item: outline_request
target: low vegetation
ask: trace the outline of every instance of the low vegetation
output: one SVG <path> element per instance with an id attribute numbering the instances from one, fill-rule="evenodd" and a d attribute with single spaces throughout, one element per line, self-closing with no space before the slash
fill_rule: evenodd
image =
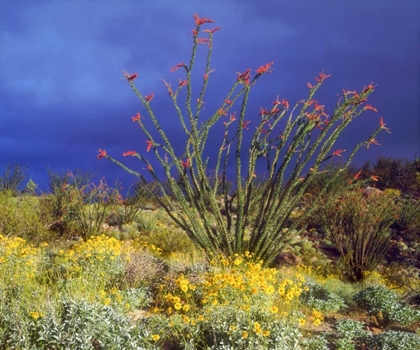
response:
<path id="1" fill-rule="evenodd" d="M 39 193 L 32 181 L 27 181 L 32 189 L 18 190 L 24 179 L 0 191 L 0 349 L 344 349 L 415 349 L 420 347 L 420 282 L 419 277 L 420 231 L 419 182 L 414 173 L 420 170 L 416 161 L 399 162 L 403 179 L 386 188 L 373 181 L 337 199 L 299 224 L 303 233 L 295 238 L 269 267 L 248 252 L 231 256 L 208 254 L 195 244 L 173 221 L 157 203 L 150 201 L 146 187 L 137 185 L 123 199 L 118 190 L 107 185 L 103 178 L 98 185 L 80 180 L 87 175 L 76 171 L 62 176 L 49 172 L 50 179 L 55 179 L 52 193 Z M 301 217 L 317 188 L 315 184 L 309 189 L 290 217 L 290 226 Z M 381 166 L 382 183 L 389 185 L 388 175 L 395 162 L 391 159 L 383 159 L 370 166 L 375 174 Z M 371 173 L 362 171 L 361 176 L 370 179 Z M 355 170 L 348 171 L 347 178 L 353 178 Z M 321 176 L 316 183 L 322 184 Z"/>

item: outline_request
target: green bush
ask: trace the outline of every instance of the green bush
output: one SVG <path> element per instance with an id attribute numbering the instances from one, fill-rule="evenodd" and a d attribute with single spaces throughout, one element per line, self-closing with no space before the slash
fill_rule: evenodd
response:
<path id="1" fill-rule="evenodd" d="M 397 225 L 399 230 L 408 233 L 415 233 L 420 232 L 420 201 L 416 200 L 412 198 L 406 198 L 400 200 L 401 209 L 399 213 L 398 217 L 395 222 Z"/>
<path id="2" fill-rule="evenodd" d="M 300 297 L 300 299 L 304 304 L 313 309 L 315 309 L 324 313 L 334 313 L 346 307 L 344 300 L 339 296 L 337 294 L 328 292 L 328 290 L 321 285 L 309 282 L 305 284 L 309 289 L 303 291 Z"/>
<path id="3" fill-rule="evenodd" d="M 345 192 L 340 199 L 329 203 L 325 206 L 320 214 L 321 221 L 325 229 L 330 236 L 332 241 L 337 247 L 341 257 L 341 264 L 343 267 L 343 274 L 345 278 L 353 282 L 362 281 L 365 277 L 366 272 L 373 271 L 382 260 L 388 249 L 390 242 L 390 226 L 393 223 L 398 212 L 398 208 L 392 196 L 388 196 L 378 192 L 368 192 L 362 188 L 358 190 Z"/>
<path id="4" fill-rule="evenodd" d="M 7 236 L 18 236 L 26 239 L 30 239 L 33 243 L 38 243 L 49 238 L 50 233 L 48 227 L 47 218 L 43 214 L 41 209 L 39 206 L 39 201 L 37 197 L 24 196 L 20 197 L 14 197 L 12 191 L 4 191 L 0 193 L 0 234 Z"/>
<path id="5" fill-rule="evenodd" d="M 400 302 L 396 293 L 382 285 L 376 285 L 364 289 L 356 294 L 354 298 L 359 307 L 367 311 L 370 315 L 374 315 L 381 324 L 385 326 L 391 323 L 396 323 L 404 326 L 408 326 L 416 322 L 420 321 L 420 311 L 419 311 Z"/>
<path id="6" fill-rule="evenodd" d="M 146 329 L 132 324 L 129 318 L 117 312 L 113 308 L 94 303 L 78 300 L 64 300 L 47 314 L 35 313 L 30 313 L 25 318 L 15 319 L 12 313 L 0 317 L 0 326 L 2 330 L 0 342 L 2 348 L 11 349 L 99 349 L 156 349 Z"/>
<path id="7" fill-rule="evenodd" d="M 336 322 L 336 329 L 337 333 L 336 336 L 337 338 L 335 344 L 337 350 L 355 350 L 360 348 L 358 346 L 372 334 L 364 329 L 365 325 L 361 322 L 350 319 L 343 319 Z"/>
<path id="8" fill-rule="evenodd" d="M 24 166 L 17 164 L 8 164 L 0 177 L 0 192 L 9 191 L 14 195 L 17 195 L 19 192 L 18 188 L 26 177 L 26 170 L 27 170 Z"/>
<path id="9" fill-rule="evenodd" d="M 376 350 L 409 350 L 420 349 L 420 336 L 416 334 L 400 331 L 395 331 L 391 330 L 380 333 L 376 335 L 371 338 L 367 345 L 369 349 Z"/>

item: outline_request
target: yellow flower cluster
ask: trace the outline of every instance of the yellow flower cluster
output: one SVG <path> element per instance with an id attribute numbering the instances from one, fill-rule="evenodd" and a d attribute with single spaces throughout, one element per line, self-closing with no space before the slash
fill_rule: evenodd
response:
<path id="1" fill-rule="evenodd" d="M 253 330 L 255 334 L 265 336 L 263 337 L 268 337 L 270 335 L 270 331 L 268 330 L 263 330 L 259 322 L 254 322 L 253 325 Z"/>
<path id="2" fill-rule="evenodd" d="M 65 250 L 60 250 L 55 260 L 55 263 L 66 267 L 66 274 L 67 278 L 72 278 L 81 277 L 86 271 L 90 271 L 91 274 L 98 275 L 105 277 L 111 264 L 118 263 L 120 257 L 123 251 L 126 253 L 130 251 L 127 249 L 123 249 L 122 243 L 113 237 L 109 237 L 104 235 L 94 236 L 85 242 L 76 243 L 71 249 Z"/>
<path id="3" fill-rule="evenodd" d="M 98 292 L 98 296 L 99 302 L 100 302 L 104 305 L 108 306 L 109 305 L 118 305 L 118 306 L 122 305 L 124 301 L 123 294 L 115 287 L 114 287 L 108 292 L 104 291 L 106 290 L 101 290 Z M 124 306 L 125 309 L 129 309 L 130 305 L 126 303 Z"/>
<path id="4" fill-rule="evenodd" d="M 137 250 L 147 250 L 157 256 L 161 256 L 162 254 L 162 249 L 158 247 L 153 244 L 151 244 L 142 240 L 134 239 L 136 240 L 127 241 L 127 245 L 132 249 Z"/>
<path id="5" fill-rule="evenodd" d="M 299 278 L 298 282 L 295 282 L 289 279 L 285 279 L 280 282 L 278 289 L 278 293 L 284 302 L 287 304 L 298 298 L 301 294 L 303 290 L 303 284 L 306 280 L 302 277 L 299 277 Z"/>
<path id="6" fill-rule="evenodd" d="M 110 237 L 103 235 L 98 236 L 94 236 L 85 242 L 82 242 L 75 245 L 74 250 L 75 254 L 80 257 L 84 257 L 87 259 L 94 258 L 100 261 L 107 259 L 113 260 L 121 254 L 122 249 L 122 245 L 120 241 L 112 237 Z"/>
<path id="7" fill-rule="evenodd" d="M 250 310 L 252 304 L 257 299 L 265 299 L 271 307 L 268 309 L 271 313 L 278 313 L 278 307 L 272 304 L 278 302 L 282 304 L 286 304 L 298 298 L 302 292 L 305 280 L 299 273 L 297 281 L 286 279 L 281 280 L 277 269 L 271 268 L 262 268 L 262 262 L 253 262 L 251 254 L 247 253 L 242 256 L 236 255 L 229 259 L 224 257 L 217 261 L 213 261 L 213 265 L 219 265 L 223 266 L 219 270 L 215 269 L 215 272 L 209 273 L 205 276 L 203 304 L 221 304 L 235 300 L 241 304 L 241 308 L 246 311 Z"/>
<path id="8" fill-rule="evenodd" d="M 34 320 L 36 320 L 40 318 L 41 316 L 41 318 L 45 315 L 41 312 L 35 311 L 31 312 L 30 311 L 29 316 Z"/>
<path id="9" fill-rule="evenodd" d="M 323 323 L 324 317 L 322 312 L 315 309 L 313 309 L 312 312 L 312 323 L 316 326 L 318 326 Z"/>
<path id="10" fill-rule="evenodd" d="M 24 239 L 17 237 L 6 237 L 0 234 L 0 278 L 6 283 L 22 284 L 34 280 L 36 271 L 38 270 L 38 266 L 42 259 L 42 248 L 36 248 L 29 244 Z"/>

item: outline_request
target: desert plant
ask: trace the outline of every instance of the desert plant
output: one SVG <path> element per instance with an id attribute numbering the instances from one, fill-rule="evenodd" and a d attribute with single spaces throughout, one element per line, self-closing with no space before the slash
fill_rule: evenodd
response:
<path id="1" fill-rule="evenodd" d="M 26 173 L 27 169 L 23 166 L 19 164 L 8 164 L 5 168 L 3 172 L 2 176 L 0 176 L 0 191 L 4 191 L 9 190 L 15 195 L 17 195 L 19 191 L 18 188 L 26 177 Z"/>
<path id="2" fill-rule="evenodd" d="M 410 198 L 400 199 L 401 209 L 397 218 L 395 222 L 399 230 L 402 231 L 412 233 L 416 233 L 420 231 L 420 200 L 415 200 L 412 196 L 408 197 Z"/>
<path id="3" fill-rule="evenodd" d="M 140 210 L 146 207 L 153 197 L 152 195 L 155 186 L 152 184 L 144 185 L 140 183 L 137 183 L 132 186 L 130 186 L 126 193 L 125 198 L 122 197 L 118 189 L 122 188 L 121 183 L 117 182 L 114 190 L 118 192 L 115 193 L 116 199 L 114 202 L 112 207 L 113 217 L 114 220 L 120 228 L 125 224 L 129 224 L 136 220 L 138 217 Z"/>
<path id="4" fill-rule="evenodd" d="M 308 288 L 302 292 L 300 298 L 303 303 L 309 307 L 320 311 L 324 313 L 333 313 L 337 312 L 342 309 L 346 306 L 343 299 L 338 295 L 334 293 L 331 293 L 325 288 L 321 285 L 315 283 L 307 282 L 306 285 Z"/>
<path id="5" fill-rule="evenodd" d="M 71 209 L 73 200 L 70 193 L 74 193 L 74 191 L 70 191 L 72 188 L 79 189 L 90 183 L 91 179 L 93 178 L 93 174 L 77 169 L 73 171 L 56 172 L 47 167 L 48 181 L 50 192 L 49 194 L 43 194 L 40 198 L 40 205 L 46 214 L 51 217 L 50 229 L 54 231 L 58 231 L 60 236 L 63 236 L 70 233 L 73 225 L 73 218 L 70 214 L 74 211 Z"/>
<path id="6" fill-rule="evenodd" d="M 378 350 L 405 350 L 420 349 L 420 336 L 416 334 L 408 332 L 398 331 L 393 330 L 389 330 L 378 334 L 370 338 L 367 344 L 369 349 Z"/>
<path id="7" fill-rule="evenodd" d="M 332 203 L 327 204 L 320 213 L 322 222 L 325 229 L 331 237 L 332 242 L 336 245 L 341 257 L 341 262 L 344 268 L 343 273 L 344 277 L 354 282 L 361 281 L 364 279 L 364 274 L 376 268 L 383 258 L 387 251 L 390 241 L 390 226 L 395 220 L 398 207 L 391 196 L 384 195 L 380 192 L 367 192 L 363 189 L 352 191 L 348 191 L 342 194 L 341 198 Z"/>
<path id="8" fill-rule="evenodd" d="M 381 325 L 386 326 L 393 322 L 405 326 L 411 325 L 416 322 L 420 321 L 420 311 L 413 308 L 400 302 L 396 293 L 382 285 L 377 285 L 366 288 L 357 293 L 354 297 L 354 299 L 361 308 L 365 310 L 370 314 L 375 316 L 377 320 Z"/>
<path id="9" fill-rule="evenodd" d="M 388 157 L 380 157 L 375 162 L 369 161 L 364 164 L 361 169 L 362 171 L 362 176 L 369 177 L 373 175 L 377 176 L 378 180 L 375 185 L 379 189 L 383 190 L 386 188 L 392 188 L 397 189 L 407 195 L 413 195 L 418 198 L 420 187 L 420 182 L 418 178 L 418 175 L 420 171 L 419 161 L 418 157 L 411 161 L 405 159 Z"/>
<path id="10" fill-rule="evenodd" d="M 208 252 L 220 252 L 228 256 L 248 250 L 253 252 L 256 260 L 262 259 L 269 265 L 298 232 L 293 229 L 285 231 L 287 220 L 323 163 L 336 156 L 342 156 L 344 149 L 331 151 L 337 138 L 350 123 L 364 111 L 377 109 L 369 105 L 362 105 L 375 88 L 371 83 L 359 93 L 352 91 L 344 91 L 332 115 L 328 116 L 323 106 L 313 99 L 316 92 L 329 75 L 321 72 L 314 85 L 308 83 L 309 95 L 306 101 L 298 101 L 279 134 L 278 130 L 289 108 L 289 101 L 277 98 L 270 109 L 260 108 L 261 121 L 256 123 L 255 133 L 248 131 L 251 120 L 245 120 L 246 108 L 251 89 L 260 77 L 271 72 L 272 62 L 257 68 L 255 77 L 251 77 L 251 68 L 239 74 L 227 96 L 213 116 L 203 122 L 199 117 L 204 103 L 203 98 L 208 86 L 213 44 L 213 35 L 220 27 L 203 31 L 209 34 L 208 38 L 199 38 L 201 25 L 215 21 L 194 15 L 196 27 L 193 31 L 193 48 L 189 64 L 180 63 L 171 70 L 183 69 L 187 75 L 174 90 L 165 82 L 186 136 L 184 154 L 178 154 L 151 108 L 154 94 L 144 95 L 135 87 L 134 82 L 138 75 L 124 72 L 124 76 L 148 113 L 158 136 L 151 133 L 144 123 L 140 112 L 132 118 L 146 135 L 147 151 L 153 150 L 155 156 L 162 167 L 170 189 L 164 186 L 151 162 L 141 153 L 134 151 L 123 152 L 123 156 L 133 156 L 145 163 L 147 171 L 158 185 L 163 197 L 158 199 L 164 208 L 177 224 L 186 231 L 190 238 Z M 224 119 L 237 106 L 239 110 L 238 117 L 234 112 L 224 123 L 224 131 L 216 158 L 214 173 L 221 174 L 222 184 L 218 182 L 211 183 L 208 176 L 208 163 L 204 154 L 211 127 Z M 195 107 L 191 106 L 192 92 L 192 74 L 198 47 L 201 43 L 209 46 L 202 88 Z M 267 176 L 262 196 L 253 196 L 256 187 L 255 176 L 258 162 L 264 159 L 267 166 Z M 388 130 L 381 117 L 379 128 L 365 141 L 357 144 L 340 170 L 345 171 L 359 148 L 377 143 L 375 139 L 381 130 Z M 144 183 L 149 183 L 145 175 L 126 166 L 100 149 L 98 158 L 107 158 L 138 178 Z M 186 86 L 186 118 L 177 101 L 178 93 Z M 233 193 L 229 193 L 228 168 L 233 158 L 235 169 L 233 180 Z M 221 191 L 223 195 L 225 211 L 223 216 L 218 205 L 217 196 Z M 258 208 L 254 221 L 250 215 L 250 209 L 258 201 Z M 312 210 L 308 210 L 294 225 L 298 226 Z M 325 186 L 324 191 L 335 179 L 338 171 Z M 176 199 L 177 205 L 181 208 L 175 216 L 176 207 L 172 198 Z M 293 119 L 293 112 L 299 108 L 298 115 Z M 249 155 L 245 157 L 243 149 L 249 149 Z M 245 147 L 245 140 L 250 140 L 250 147 Z M 245 233 L 250 226 L 249 238 Z M 286 173 L 290 173 L 289 179 L 285 180 Z"/>
<path id="11" fill-rule="evenodd" d="M 26 239 L 29 238 L 38 243 L 45 239 L 49 236 L 48 223 L 49 218 L 42 215 L 42 211 L 38 204 L 38 198 L 26 196 L 15 197 L 11 190 L 10 190 L 0 192 L 0 210 L 1 214 L 0 219 L 0 233 L 9 236 L 18 236 Z"/>
<path id="12" fill-rule="evenodd" d="M 93 183 L 80 187 L 80 189 L 74 186 L 65 186 L 64 190 L 65 194 L 66 202 L 64 206 L 65 214 L 65 218 L 72 219 L 77 229 L 78 234 L 86 241 L 91 235 L 100 233 L 106 218 L 114 204 L 119 198 L 119 193 L 108 187 L 108 186 L 105 180 L 101 179 L 98 186 Z"/>
<path id="13" fill-rule="evenodd" d="M 359 348 L 358 345 L 370 337 L 372 334 L 364 329 L 364 323 L 350 319 L 343 319 L 336 322 L 337 339 L 335 343 L 337 350 L 355 350 Z"/>

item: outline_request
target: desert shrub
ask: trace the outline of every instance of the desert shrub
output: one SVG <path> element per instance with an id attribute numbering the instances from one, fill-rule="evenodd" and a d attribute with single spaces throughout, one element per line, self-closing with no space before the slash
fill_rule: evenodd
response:
<path id="1" fill-rule="evenodd" d="M 342 309 L 346 306 L 344 301 L 341 297 L 334 293 L 330 293 L 326 288 L 319 284 L 308 282 L 304 285 L 307 287 L 302 293 L 300 297 L 301 302 L 309 307 L 320 311 L 324 313 L 335 313 Z"/>
<path id="2" fill-rule="evenodd" d="M 8 349 L 132 349 L 154 349 L 154 342 L 146 329 L 132 324 L 129 318 L 109 307 L 96 303 L 91 303 L 81 300 L 66 299 L 60 302 L 46 313 L 30 312 L 24 317 L 19 318 L 7 317 L 1 317 L 3 334 L 2 344 Z"/>
<path id="3" fill-rule="evenodd" d="M 20 197 L 14 197 L 12 191 L 2 191 L 0 194 L 0 210 L 1 214 L 0 219 L 0 234 L 7 236 L 18 236 L 27 239 L 31 239 L 34 243 L 38 243 L 48 239 L 49 233 L 47 219 L 42 214 L 42 210 L 39 206 L 37 197 L 24 196 Z"/>
<path id="4" fill-rule="evenodd" d="M 337 350 L 353 350 L 360 349 L 362 344 L 371 336 L 371 333 L 365 330 L 365 325 L 361 322 L 350 319 L 344 319 L 337 321 L 335 326 L 336 330 L 336 338 L 335 345 Z"/>
<path id="5" fill-rule="evenodd" d="M 108 159 L 139 179 L 144 184 L 154 181 L 159 187 L 160 196 L 155 197 L 179 227 L 183 229 L 191 239 L 205 251 L 214 254 L 222 253 L 226 256 L 252 251 L 256 261 L 263 260 L 268 267 L 299 233 L 301 224 L 311 211 L 307 210 L 288 230 L 288 220 L 322 165 L 334 157 L 341 157 L 344 150 L 333 149 L 335 142 L 350 122 L 367 110 L 377 110 L 369 105 L 362 105 L 375 88 L 373 84 L 364 87 L 359 93 L 344 90 L 334 110 L 330 116 L 324 112 L 324 106 L 314 100 L 314 95 L 329 76 L 322 71 L 314 84 L 308 83 L 309 93 L 306 100 L 298 101 L 289 113 L 289 102 L 284 99 L 274 101 L 270 109 L 260 108 L 260 118 L 252 132 L 248 126 L 251 121 L 246 120 L 246 107 L 252 88 L 262 76 L 271 72 L 272 62 L 259 67 L 253 77 L 250 68 L 238 75 L 226 97 L 221 102 L 215 113 L 205 120 L 199 119 L 211 71 L 211 65 L 213 34 L 221 28 L 203 31 L 209 34 L 207 38 L 199 38 L 201 26 L 215 21 L 194 15 L 196 27 L 193 31 L 192 53 L 188 64 L 180 63 L 173 68 L 173 72 L 179 69 L 186 73 L 174 90 L 169 83 L 164 82 L 183 130 L 176 147 L 168 138 L 164 128 L 152 109 L 154 93 L 146 95 L 135 86 L 134 81 L 139 74 L 124 72 L 124 76 L 149 115 L 151 123 L 144 123 L 140 112 L 131 118 L 147 137 L 145 152 L 150 152 L 156 157 L 158 170 L 145 156 L 143 151 L 127 151 L 122 155 L 135 157 L 145 165 L 145 172 L 131 169 L 100 148 L 97 158 Z M 196 105 L 191 106 L 192 91 L 191 80 L 199 44 L 208 44 L 208 51 L 203 82 Z M 208 157 L 204 153 L 211 129 L 218 123 L 224 124 L 224 131 L 220 138 L 220 145 L 215 147 L 214 176 L 222 181 L 212 181 L 208 171 Z M 377 129 L 365 140 L 355 145 L 340 170 L 345 171 L 360 148 L 376 142 L 375 138 L 381 130 L 389 131 L 381 117 Z M 256 174 L 260 160 L 264 160 L 267 165 L 267 174 L 263 187 Z M 186 90 L 186 111 L 181 110 L 177 99 L 182 89 Z M 336 172 L 327 182 L 321 193 L 339 176 L 341 172 Z M 228 177 L 228 170 L 232 165 L 235 172 L 232 183 Z M 220 192 L 223 198 L 224 214 L 219 208 Z M 183 154 L 179 153 L 179 140 L 183 143 Z M 165 175 L 166 180 L 159 179 L 160 169 Z M 278 129 L 283 121 L 285 125 L 279 134 Z M 320 205 L 315 200 L 311 209 Z M 229 112 L 233 112 L 228 120 L 224 121 Z M 343 191 L 352 186 L 352 182 L 347 184 Z M 175 217 L 176 206 L 180 209 Z M 297 108 L 298 115 L 292 115 Z M 236 119 L 235 108 L 239 113 Z"/>
<path id="6" fill-rule="evenodd" d="M 375 162 L 369 161 L 364 164 L 361 169 L 362 171 L 362 177 L 368 178 L 373 175 L 378 177 L 378 181 L 374 184 L 377 188 L 382 190 L 389 188 L 397 189 L 408 195 L 413 195 L 418 196 L 420 188 L 420 183 L 418 180 L 418 175 L 420 171 L 419 159 L 415 159 L 412 161 L 405 160 L 400 158 L 380 157 Z"/>
<path id="7" fill-rule="evenodd" d="M 91 184 L 84 186 L 81 189 L 69 188 L 70 192 L 69 194 L 72 198 L 72 202 L 68 214 L 72 217 L 78 229 L 78 232 L 83 239 L 86 240 L 94 234 L 97 234 L 101 232 L 107 216 L 118 197 L 118 193 L 111 189 L 104 180 L 101 180 L 99 185 Z"/>
<path id="8" fill-rule="evenodd" d="M 367 345 L 369 349 L 376 350 L 407 350 L 420 349 L 420 336 L 416 334 L 407 332 L 399 331 L 389 330 L 373 336 L 370 340 Z"/>
<path id="9" fill-rule="evenodd" d="M 195 349 L 200 348 L 227 349 L 299 349 L 301 336 L 300 329 L 306 322 L 306 316 L 301 312 L 295 310 L 299 302 L 299 296 L 302 292 L 304 278 L 297 276 L 293 279 L 282 277 L 280 272 L 275 269 L 262 268 L 262 263 L 253 263 L 249 254 L 237 255 L 229 259 L 222 257 L 217 257 L 211 262 L 209 270 L 194 277 L 187 275 L 181 274 L 176 277 L 175 283 L 164 287 L 160 296 L 159 309 L 166 314 L 171 325 L 168 337 L 176 339 L 181 348 Z"/>
<path id="10" fill-rule="evenodd" d="M 363 190 L 349 191 L 343 194 L 340 199 L 328 204 L 319 215 L 325 229 L 330 236 L 332 241 L 337 247 L 341 257 L 341 263 L 343 267 L 343 276 L 349 280 L 356 282 L 364 279 L 364 274 L 375 269 L 382 260 L 388 249 L 390 242 L 390 230 L 389 228 L 394 221 L 398 212 L 398 208 L 392 197 L 375 192 L 368 193 Z"/>
<path id="11" fill-rule="evenodd" d="M 67 173 L 64 179 L 58 178 L 52 186 L 55 192 L 51 195 L 44 196 L 42 200 L 44 207 L 50 210 L 52 215 L 57 220 L 49 226 L 55 226 L 62 235 L 72 227 L 72 231 L 86 240 L 94 234 L 98 234 L 102 232 L 105 221 L 112 207 L 119 197 L 118 192 L 110 188 L 107 184 L 105 180 L 101 179 L 98 186 L 93 183 L 80 185 L 86 181 L 83 176 L 81 181 L 77 176 Z"/>
<path id="12" fill-rule="evenodd" d="M 128 259 L 125 262 L 124 276 L 121 282 L 122 285 L 130 287 L 148 287 L 153 290 L 162 279 L 167 271 L 167 265 L 160 259 L 153 254 L 146 250 L 134 250 L 128 255 Z"/>
<path id="13" fill-rule="evenodd" d="M 410 197 L 409 198 L 401 199 L 400 202 L 401 209 L 397 218 L 395 222 L 399 230 L 408 233 L 416 233 L 420 232 L 420 201 Z"/>
<path id="14" fill-rule="evenodd" d="M 395 323 L 405 326 L 411 325 L 416 322 L 420 321 L 420 311 L 413 308 L 400 302 L 396 293 L 381 285 L 376 285 L 364 289 L 355 295 L 354 299 L 359 306 L 370 314 L 375 316 L 380 324 L 387 325 L 391 323 Z"/>
<path id="15" fill-rule="evenodd" d="M 76 211 L 78 206 L 74 196 L 78 190 L 84 186 L 88 185 L 93 177 L 91 173 L 77 169 L 72 172 L 68 171 L 59 173 L 47 168 L 50 194 L 43 194 L 40 198 L 40 206 L 42 210 L 51 220 L 49 226 L 52 230 L 58 232 L 61 238 L 65 235 L 69 236 L 75 233 L 76 228 L 73 215 Z"/>
<path id="16" fill-rule="evenodd" d="M 116 199 L 113 204 L 112 209 L 113 218 L 118 227 L 121 227 L 126 224 L 130 224 L 135 221 L 137 221 L 140 211 L 148 205 L 153 205 L 155 201 L 153 194 L 156 189 L 153 183 L 146 185 L 137 182 L 126 191 L 125 198 L 122 197 L 120 193 L 116 193 Z M 115 186 L 115 191 L 121 191 L 122 186 L 117 182 Z"/>
<path id="17" fill-rule="evenodd" d="M 23 166 L 19 164 L 8 164 L 5 168 L 2 175 L 0 177 L 0 192 L 6 191 L 10 191 L 13 195 L 17 195 L 19 192 L 19 187 L 26 177 L 26 173 L 27 169 Z"/>
<path id="18" fill-rule="evenodd" d="M 146 242 L 159 248 L 161 252 L 162 257 L 169 257 L 174 254 L 178 254 L 185 257 L 190 255 L 198 251 L 197 247 L 187 234 L 181 229 L 177 227 L 173 226 L 168 226 L 164 225 L 160 226 L 156 225 L 150 234 L 146 236 L 142 236 L 142 239 Z"/>
<path id="19" fill-rule="evenodd" d="M 83 241 L 77 243 L 67 250 L 60 250 L 57 255 L 53 257 L 54 268 L 51 272 L 51 278 L 56 280 L 61 293 L 73 296 L 83 294 L 85 299 L 94 300 L 99 290 L 105 290 L 117 280 L 119 280 L 124 273 L 124 261 L 127 259 L 130 252 L 130 247 L 124 245 L 119 241 L 111 237 L 102 236 L 93 236 L 85 242 Z"/>
<path id="20" fill-rule="evenodd" d="M 301 341 L 302 349 L 307 350 L 329 350 L 329 342 L 327 338 L 323 335 L 315 335 L 317 336 L 304 337 Z"/>
<path id="21" fill-rule="evenodd" d="M 135 219 L 135 223 L 139 232 L 145 235 L 149 235 L 153 232 L 160 221 L 162 216 L 162 214 L 158 211 L 157 210 L 153 211 L 146 210 L 144 211 L 140 211 Z"/>

